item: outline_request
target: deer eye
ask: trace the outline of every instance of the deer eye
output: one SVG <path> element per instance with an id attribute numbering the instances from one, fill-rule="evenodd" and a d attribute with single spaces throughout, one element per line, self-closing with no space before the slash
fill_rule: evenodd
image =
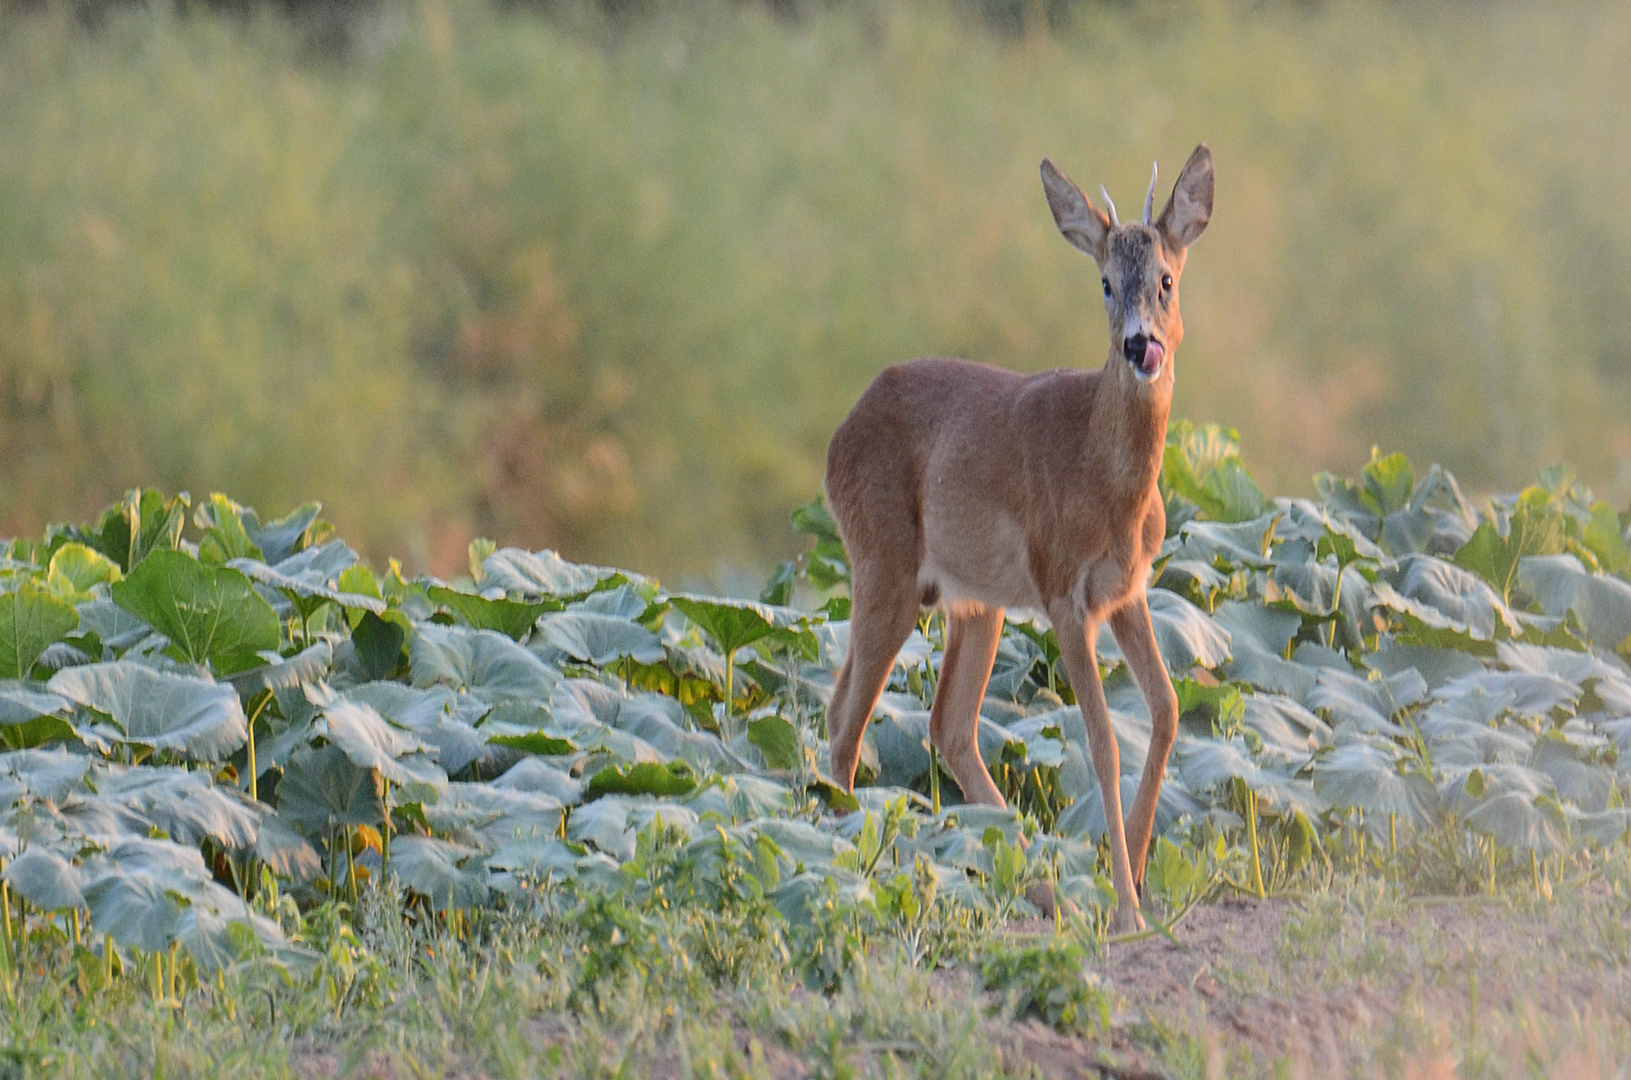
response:
<path id="1" fill-rule="evenodd" d="M 1112 290 L 1111 285 L 1107 277 L 1101 278 L 1104 296 L 1107 298 L 1112 298 Z"/>
<path id="2" fill-rule="evenodd" d="M 1163 274 L 1161 278 L 1161 286 L 1163 291 L 1170 292 L 1173 287 L 1173 280 L 1170 274 Z"/>

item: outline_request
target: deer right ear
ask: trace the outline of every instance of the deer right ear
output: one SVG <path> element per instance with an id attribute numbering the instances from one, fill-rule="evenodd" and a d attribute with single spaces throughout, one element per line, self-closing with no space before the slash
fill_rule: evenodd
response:
<path id="1" fill-rule="evenodd" d="M 1056 168 L 1050 160 L 1044 158 L 1040 167 L 1041 177 L 1049 205 L 1060 232 L 1070 243 L 1102 265 L 1106 254 L 1105 247 L 1112 225 L 1107 216 L 1090 202 L 1077 187 Z"/>

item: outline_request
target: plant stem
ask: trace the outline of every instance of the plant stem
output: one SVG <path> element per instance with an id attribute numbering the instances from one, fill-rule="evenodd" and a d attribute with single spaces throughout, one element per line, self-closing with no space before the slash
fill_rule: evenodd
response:
<path id="1" fill-rule="evenodd" d="M 0 881 L 0 911 L 3 911 L 3 927 L 5 943 L 5 959 L 8 965 L 14 966 L 13 961 L 17 959 L 13 946 L 13 929 L 11 911 L 11 902 L 8 882 Z M 0 859 L 0 873 L 5 869 L 5 860 Z"/>
<path id="2" fill-rule="evenodd" d="M 1260 862 L 1257 823 L 1256 793 L 1247 787 L 1246 792 L 1248 833 L 1251 853 L 1251 869 L 1253 886 L 1259 899 L 1266 899 L 1266 891 L 1263 882 Z"/>
<path id="3" fill-rule="evenodd" d="M 390 846 L 393 833 L 391 813 L 390 788 L 390 779 L 382 777 L 383 823 L 381 854 L 381 884 L 385 881 L 388 868 Z M 562 839 L 566 838 L 563 831 Z"/>
<path id="4" fill-rule="evenodd" d="M 256 751 L 255 724 L 266 705 L 273 697 L 268 689 L 248 719 L 247 765 L 248 777 L 248 792 L 251 798 L 258 801 L 258 772 Z"/>
<path id="5" fill-rule="evenodd" d="M 348 890 L 351 903 L 354 908 L 358 900 L 358 892 L 355 860 L 352 839 L 352 830 L 348 824 L 345 828 L 345 838 L 348 874 Z"/>
<path id="6" fill-rule="evenodd" d="M 727 718 L 731 716 L 734 695 L 733 691 L 734 683 L 734 658 L 737 650 L 731 649 L 726 652 L 725 691 L 725 711 Z"/>
<path id="7" fill-rule="evenodd" d="M 929 749 L 930 761 L 930 789 L 932 812 L 937 818 L 941 812 L 941 802 L 939 776 L 938 756 L 936 748 L 931 741 Z"/>

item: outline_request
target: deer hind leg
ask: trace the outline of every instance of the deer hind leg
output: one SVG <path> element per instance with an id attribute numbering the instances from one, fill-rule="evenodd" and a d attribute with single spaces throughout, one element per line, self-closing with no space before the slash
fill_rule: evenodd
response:
<path id="1" fill-rule="evenodd" d="M 862 737 L 897 656 L 916 623 L 920 596 L 914 575 L 889 576 L 868 574 L 858 567 L 852 590 L 851 629 L 847 652 L 836 679 L 833 695 L 826 714 L 833 779 L 847 791 L 853 790 Z"/>
<path id="2" fill-rule="evenodd" d="M 979 707 L 987 687 L 1001 634 L 1003 608 L 979 607 L 948 612 L 944 658 L 930 718 L 930 738 L 969 801 L 1002 807 L 1007 803 L 992 780 L 978 749 Z"/>
<path id="3" fill-rule="evenodd" d="M 1152 720 L 1152 735 L 1142 777 L 1126 827 L 1126 837 L 1133 881 L 1142 888 L 1146 860 L 1162 781 L 1167 761 L 1175 739 L 1178 717 L 1177 699 L 1156 642 L 1145 595 L 1141 592 L 1112 615 L 1110 621 L 1118 643 L 1149 707 Z"/>

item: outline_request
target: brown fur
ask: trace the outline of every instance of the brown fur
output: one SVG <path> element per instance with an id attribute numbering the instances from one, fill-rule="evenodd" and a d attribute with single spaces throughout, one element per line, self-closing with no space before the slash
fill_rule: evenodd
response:
<path id="1" fill-rule="evenodd" d="M 1136 905 L 1161 779 L 1176 729 L 1176 700 L 1154 639 L 1143 589 L 1164 534 L 1164 509 L 1156 488 L 1173 386 L 1172 357 L 1183 335 L 1176 288 L 1187 249 L 1209 220 L 1212 200 L 1212 161 L 1204 144 L 1192 155 L 1157 222 L 1116 226 L 1045 160 L 1041 172 L 1055 220 L 1066 239 L 1095 258 L 1110 289 L 1111 344 L 1106 364 L 1097 372 L 1068 369 L 1028 376 L 954 359 L 923 359 L 885 369 L 864 393 L 829 444 L 825 492 L 851 557 L 853 609 L 849 649 L 827 715 L 834 779 L 852 788 L 862 733 L 921 605 L 939 601 L 948 617 L 943 669 L 931 713 L 931 739 L 969 799 L 1005 805 L 977 751 L 976 726 L 1006 607 L 1037 608 L 1051 620 L 1087 726 L 1090 751 L 1103 793 L 1119 904 L 1112 926 L 1120 931 L 1142 925 Z M 1097 625 L 1108 618 L 1155 720 L 1149 757 L 1126 829 L 1121 816 L 1119 755 L 1093 656 Z M 1144 336 L 1162 343 L 1165 358 L 1152 380 L 1137 375 L 1123 348 L 1140 356 Z"/>

